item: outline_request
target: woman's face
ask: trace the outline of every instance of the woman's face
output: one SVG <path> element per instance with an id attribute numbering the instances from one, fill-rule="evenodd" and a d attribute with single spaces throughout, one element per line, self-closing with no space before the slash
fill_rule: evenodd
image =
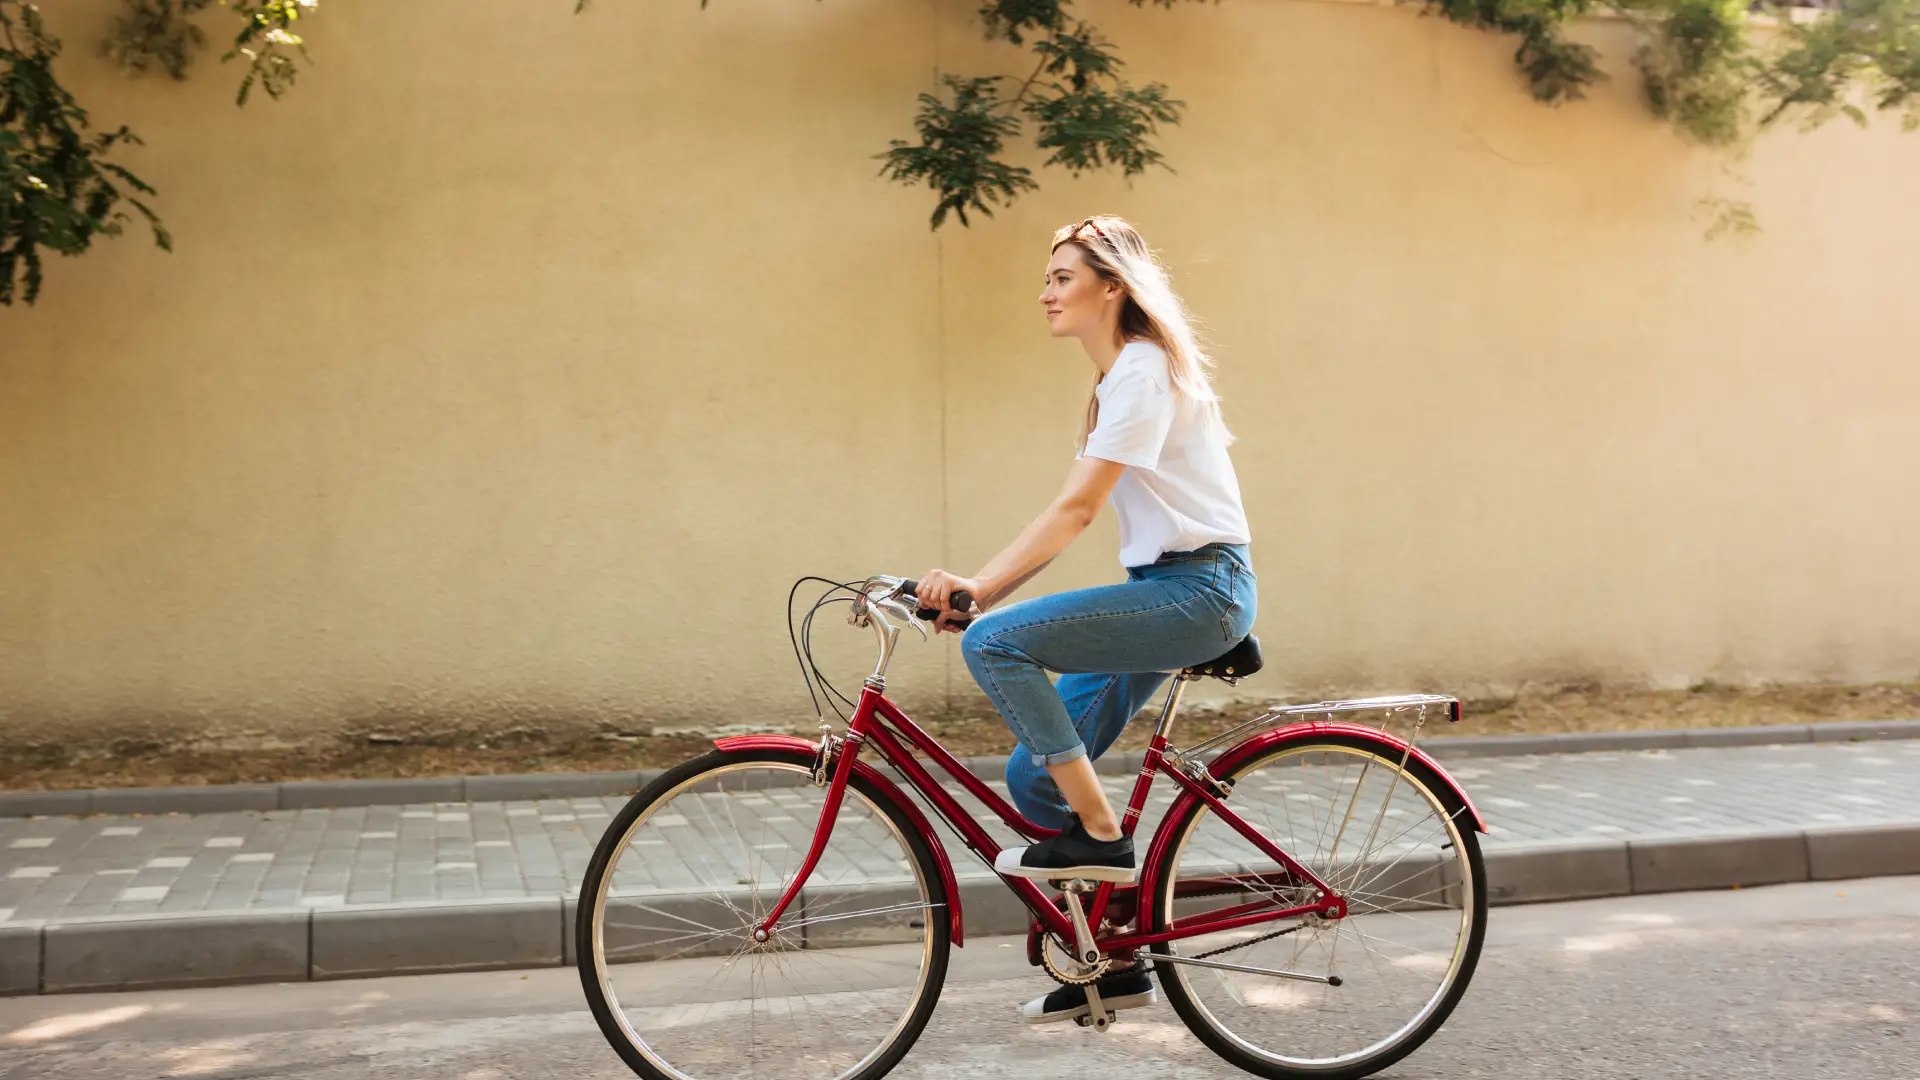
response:
<path id="1" fill-rule="evenodd" d="M 1083 249 L 1078 244 L 1066 243 L 1054 250 L 1047 267 L 1046 282 L 1039 299 L 1045 311 L 1051 334 L 1056 337 L 1087 337 L 1100 331 L 1110 309 L 1114 309 L 1123 293 L 1119 286 L 1102 280 L 1086 263 Z"/>

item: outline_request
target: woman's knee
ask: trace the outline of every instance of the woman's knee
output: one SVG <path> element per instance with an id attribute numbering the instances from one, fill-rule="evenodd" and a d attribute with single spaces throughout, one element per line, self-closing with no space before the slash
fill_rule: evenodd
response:
<path id="1" fill-rule="evenodd" d="M 991 656 L 1004 651 L 997 648 L 998 635 L 997 630 L 1002 620 L 996 619 L 995 614 L 990 613 L 976 618 L 963 633 L 961 644 L 963 659 L 971 670 L 978 673 Z"/>

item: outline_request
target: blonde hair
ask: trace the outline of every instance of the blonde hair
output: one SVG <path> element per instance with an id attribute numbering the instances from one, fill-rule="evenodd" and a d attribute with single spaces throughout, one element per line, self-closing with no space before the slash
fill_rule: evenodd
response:
<path id="1" fill-rule="evenodd" d="M 1202 348 L 1184 304 L 1171 287 L 1167 272 L 1135 228 L 1123 219 L 1110 215 L 1098 215 L 1054 232 L 1052 252 L 1069 243 L 1080 248 L 1085 262 L 1100 279 L 1118 284 L 1125 293 L 1119 324 L 1120 333 L 1128 340 L 1143 339 L 1158 345 L 1168 356 L 1169 372 L 1176 396 L 1199 405 L 1207 421 L 1216 427 L 1229 444 L 1233 438 L 1221 418 L 1220 400 L 1212 385 L 1207 371 L 1214 363 Z M 1081 450 L 1098 419 L 1098 395 L 1092 393 L 1076 440 Z"/>

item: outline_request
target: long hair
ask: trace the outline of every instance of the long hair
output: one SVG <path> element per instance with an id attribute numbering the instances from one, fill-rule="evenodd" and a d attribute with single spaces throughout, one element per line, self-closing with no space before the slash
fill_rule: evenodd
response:
<path id="1" fill-rule="evenodd" d="M 1118 284 L 1125 294 L 1118 328 L 1125 338 L 1149 340 L 1166 352 L 1175 395 L 1200 406 L 1206 421 L 1216 427 L 1228 443 L 1233 438 L 1221 418 L 1220 401 L 1207 372 L 1214 362 L 1202 349 L 1184 304 L 1172 288 L 1166 271 L 1136 229 L 1124 220 L 1113 215 L 1099 215 L 1054 232 L 1052 252 L 1069 243 L 1079 247 L 1086 263 L 1100 279 Z M 1098 419 L 1098 397 L 1092 392 L 1076 439 L 1081 450 Z"/>

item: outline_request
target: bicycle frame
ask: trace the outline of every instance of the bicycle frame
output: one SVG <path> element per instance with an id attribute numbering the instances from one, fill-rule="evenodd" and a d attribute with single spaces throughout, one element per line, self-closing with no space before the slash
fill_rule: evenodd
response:
<path id="1" fill-rule="evenodd" d="M 767 940 L 785 910 L 798 896 L 823 854 L 860 749 L 869 743 L 930 803 L 968 847 L 991 866 L 1001 847 L 924 767 L 908 747 L 921 751 L 1018 834 L 1038 840 L 1057 832 L 1032 822 L 994 792 L 869 682 L 863 689 L 840 749 L 813 839 L 799 873 L 754 932 L 757 940 Z M 1237 815 L 1213 791 L 1218 783 L 1201 768 L 1182 769 L 1168 753 L 1167 733 L 1188 675 L 1176 674 L 1121 822 L 1123 833 L 1132 836 L 1157 772 L 1166 774 L 1282 868 L 1284 873 L 1243 875 L 1228 880 L 1310 886 L 1318 897 L 1314 903 L 1277 908 L 1272 900 L 1252 902 L 1174 922 L 1170 928 L 1154 933 L 1131 933 L 1098 940 L 1103 952 L 1125 958 L 1140 948 L 1167 941 L 1311 914 L 1337 919 L 1346 912 L 1345 901 L 1335 890 Z M 1034 880 L 1002 877 L 1043 926 L 1061 941 L 1073 941 L 1076 934 L 1068 914 L 1059 910 Z M 1141 886 L 1101 883 L 1087 912 L 1089 926 L 1098 927 L 1117 888 L 1134 892 Z"/>

